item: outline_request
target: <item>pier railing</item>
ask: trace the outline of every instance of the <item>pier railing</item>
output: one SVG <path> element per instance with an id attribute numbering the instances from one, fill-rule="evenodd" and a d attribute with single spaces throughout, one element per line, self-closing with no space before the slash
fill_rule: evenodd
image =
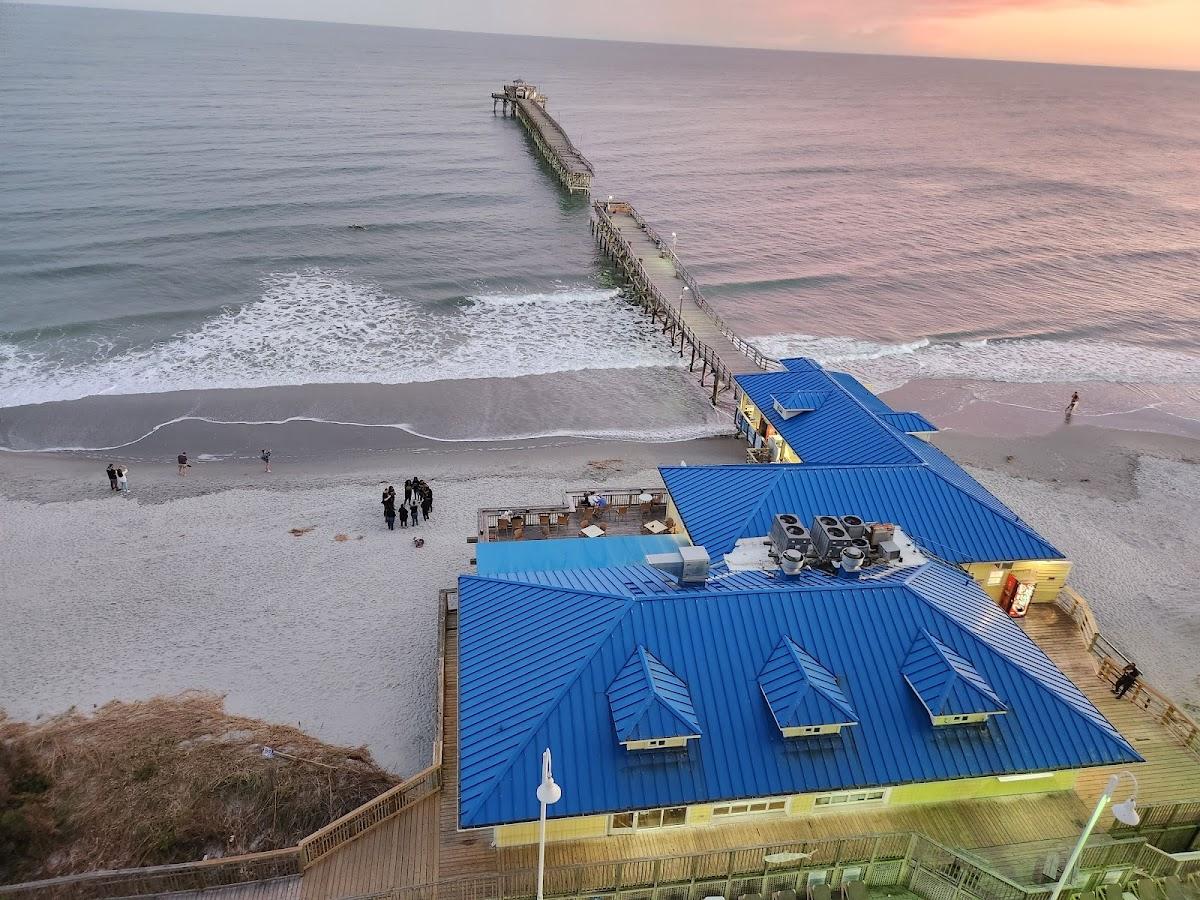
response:
<path id="1" fill-rule="evenodd" d="M 684 347 L 690 343 L 694 354 L 688 369 L 693 370 L 697 359 L 702 364 L 701 381 L 702 386 L 709 371 L 714 375 L 712 402 L 715 407 L 720 390 L 735 386 L 732 372 L 714 348 L 702 340 L 684 320 L 678 305 L 663 295 L 650 277 L 609 213 L 607 203 L 597 202 L 593 204 L 596 225 L 610 241 L 620 245 L 622 249 L 621 267 L 639 293 L 644 297 L 654 321 L 661 315 L 664 333 L 671 330 L 672 348 L 678 337 L 680 357 L 684 356 Z M 616 206 L 622 211 L 635 212 L 631 206 L 622 203 Z M 718 328 L 726 329 L 722 322 L 714 321 Z"/>
<path id="2" fill-rule="evenodd" d="M 1064 586 L 1054 601 L 1076 624 L 1088 650 L 1097 660 L 1098 676 L 1110 684 L 1114 683 L 1124 667 L 1132 661 L 1129 655 L 1101 632 L 1094 614 L 1085 599 L 1069 586 Z M 1200 757 L 1200 723 L 1177 703 L 1140 677 L 1124 697 L 1148 712 L 1162 725 L 1174 733 L 1185 747 Z"/>
<path id="3" fill-rule="evenodd" d="M 657 246 L 662 254 L 671 261 L 679 278 L 684 282 L 697 305 L 704 311 L 727 339 L 744 355 L 765 371 L 781 368 L 779 362 L 763 353 L 757 348 L 745 340 L 728 326 L 708 301 L 700 287 L 668 241 L 664 240 L 654 227 L 631 205 L 627 205 L 629 213 Z"/>

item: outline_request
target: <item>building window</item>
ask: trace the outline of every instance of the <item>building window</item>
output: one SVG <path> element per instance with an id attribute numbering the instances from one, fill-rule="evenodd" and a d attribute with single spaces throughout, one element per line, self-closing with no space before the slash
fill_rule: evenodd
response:
<path id="1" fill-rule="evenodd" d="M 610 819 L 610 832 L 627 832 L 668 827 L 674 827 L 686 824 L 686 807 L 675 807 L 611 814 Z"/>
<path id="2" fill-rule="evenodd" d="M 814 808 L 834 808 L 852 805 L 879 805 L 887 802 L 889 790 L 883 789 L 871 789 L 869 790 L 836 792 L 817 796 L 814 800 Z"/>
<path id="3" fill-rule="evenodd" d="M 725 804 L 713 807 L 712 812 L 713 817 L 723 817 L 749 815 L 761 815 L 782 813 L 786 811 L 786 800 L 766 800 L 746 801 L 737 803 Z"/>

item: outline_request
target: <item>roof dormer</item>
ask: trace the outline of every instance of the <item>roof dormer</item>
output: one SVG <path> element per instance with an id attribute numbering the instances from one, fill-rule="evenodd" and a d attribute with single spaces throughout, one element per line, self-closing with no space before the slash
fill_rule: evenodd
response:
<path id="1" fill-rule="evenodd" d="M 1008 708 L 971 662 L 922 629 L 917 635 L 901 667 L 901 673 L 928 713 L 934 726 L 984 722 L 991 716 L 1008 712 Z"/>
<path id="2" fill-rule="evenodd" d="M 832 673 L 788 636 L 784 635 L 778 642 L 758 675 L 758 683 L 783 737 L 795 737 L 838 733 L 841 729 L 858 723 L 856 712 Z"/>
<path id="3" fill-rule="evenodd" d="M 686 684 L 643 646 L 638 645 L 607 690 L 612 717 L 619 742 L 629 750 L 685 747 L 688 741 L 701 737 L 701 728 Z"/>
<path id="4" fill-rule="evenodd" d="M 786 393 L 781 396 L 772 395 L 772 405 L 776 412 L 786 420 L 805 412 L 810 412 L 819 408 L 828 396 L 828 391 L 804 391 L 798 390 Z"/>

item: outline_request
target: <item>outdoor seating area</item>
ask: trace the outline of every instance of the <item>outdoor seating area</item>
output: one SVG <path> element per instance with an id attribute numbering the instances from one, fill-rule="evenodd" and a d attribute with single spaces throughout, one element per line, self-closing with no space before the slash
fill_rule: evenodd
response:
<path id="1" fill-rule="evenodd" d="M 660 535 L 677 533 L 678 526 L 674 519 L 666 515 L 667 495 L 663 487 L 597 491 L 577 490 L 564 492 L 561 503 L 554 505 L 513 507 L 502 509 L 481 509 L 478 518 L 478 542 L 488 542 L 554 539 L 569 537 L 598 538 L 609 536 Z"/>

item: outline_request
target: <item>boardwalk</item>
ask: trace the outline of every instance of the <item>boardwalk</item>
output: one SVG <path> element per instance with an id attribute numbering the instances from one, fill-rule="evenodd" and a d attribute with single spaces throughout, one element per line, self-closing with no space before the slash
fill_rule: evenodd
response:
<path id="1" fill-rule="evenodd" d="M 779 368 L 779 363 L 763 354 L 735 333 L 713 309 L 670 245 L 625 201 L 611 200 L 593 203 L 592 229 L 597 241 L 629 281 L 634 294 L 645 306 L 653 321 L 662 323 L 662 329 L 692 371 L 699 371 L 701 384 L 712 378 L 711 399 L 715 406 L 721 392 L 735 387 L 733 376 Z"/>
<path id="2" fill-rule="evenodd" d="M 518 79 L 492 94 L 494 113 L 499 102 L 505 115 L 510 106 L 517 117 L 526 128 L 541 154 L 554 170 L 561 183 L 572 193 L 576 191 L 590 192 L 594 169 L 583 154 L 572 142 L 562 126 L 544 109 L 548 98 L 533 85 Z"/>
<path id="3" fill-rule="evenodd" d="M 555 842 L 547 846 L 547 867 L 558 868 L 658 857 L 673 857 L 739 848 L 906 832 L 919 832 L 950 846 L 965 848 L 969 854 L 1016 880 L 1031 881 L 1047 850 L 1071 845 L 1111 771 L 1097 768 L 1081 775 L 1076 791 L 1000 799 L 983 799 L 833 813 L 793 818 L 764 818 L 723 825 L 653 831 L 588 840 Z M 340 848 L 304 873 L 304 898 L 350 896 L 412 885 L 418 880 L 483 879 L 490 885 L 510 872 L 518 885 L 536 861 L 536 847 L 491 848 L 490 833 L 457 831 L 457 612 L 452 609 L 445 614 L 445 680 L 442 792 Z M 1133 703 L 1115 698 L 1102 681 L 1073 621 L 1052 603 L 1034 605 L 1022 625 L 1147 759 L 1137 770 L 1140 805 L 1151 806 L 1200 797 L 1200 760 L 1178 737 Z M 1098 835 L 1097 844 L 1112 840 L 1108 835 Z"/>

